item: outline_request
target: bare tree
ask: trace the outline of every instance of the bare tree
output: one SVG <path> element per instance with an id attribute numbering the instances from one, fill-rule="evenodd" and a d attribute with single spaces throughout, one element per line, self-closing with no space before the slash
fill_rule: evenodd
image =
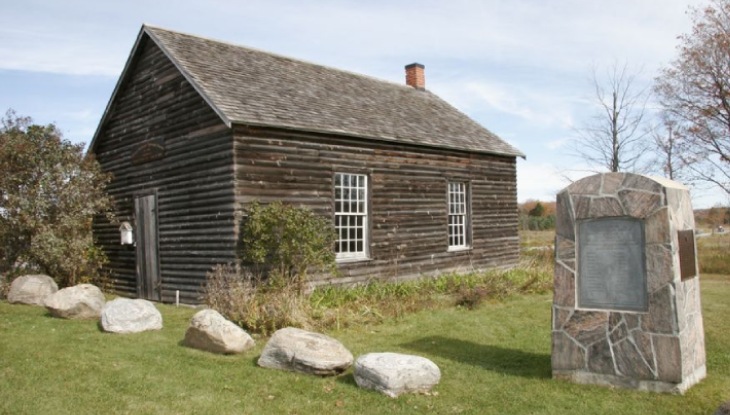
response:
<path id="1" fill-rule="evenodd" d="M 615 63 L 606 73 L 605 79 L 600 79 L 596 70 L 594 69 L 592 78 L 596 108 L 595 114 L 586 123 L 576 130 L 577 136 L 573 143 L 575 155 L 587 162 L 598 171 L 608 170 L 612 172 L 627 171 L 634 172 L 642 168 L 640 163 L 647 147 L 647 130 L 642 128 L 648 96 L 647 89 L 638 87 L 635 75 L 630 73 L 627 64 L 621 65 Z"/>
<path id="2" fill-rule="evenodd" d="M 672 180 L 685 181 L 686 162 L 682 157 L 682 144 L 681 139 L 682 135 L 678 122 L 667 113 L 663 113 L 659 116 L 660 124 L 651 127 L 650 134 L 652 141 L 652 147 L 655 157 L 652 163 L 654 169 L 660 172 L 665 176 Z"/>
<path id="3" fill-rule="evenodd" d="M 687 135 L 681 139 L 686 149 L 681 154 L 693 179 L 710 183 L 718 186 L 730 196 L 730 0 L 713 0 L 705 9 L 690 9 L 693 22 L 692 32 L 679 37 L 678 58 L 662 71 L 655 84 L 655 89 L 665 109 L 686 126 Z"/>

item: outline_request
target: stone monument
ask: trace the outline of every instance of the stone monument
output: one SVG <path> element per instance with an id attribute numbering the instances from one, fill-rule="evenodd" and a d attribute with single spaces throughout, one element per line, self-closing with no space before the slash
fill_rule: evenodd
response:
<path id="1" fill-rule="evenodd" d="M 688 189 L 679 183 L 664 179 L 621 173 L 607 173 L 587 177 L 572 184 L 557 194 L 554 287 L 552 318 L 552 377 L 580 383 L 614 386 L 659 392 L 682 393 L 706 376 L 703 324 L 700 305 L 700 290 L 694 234 L 694 218 Z"/>

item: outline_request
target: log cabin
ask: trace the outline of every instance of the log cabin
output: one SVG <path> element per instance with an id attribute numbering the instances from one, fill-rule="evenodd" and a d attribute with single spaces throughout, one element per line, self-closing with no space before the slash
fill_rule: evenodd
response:
<path id="1" fill-rule="evenodd" d="M 97 217 L 94 226 L 95 237 L 108 256 L 111 281 L 117 293 L 171 303 L 177 294 L 182 302 L 199 303 L 207 271 L 217 264 L 234 263 L 239 259 L 241 220 L 249 203 L 278 201 L 304 207 L 331 219 L 336 231 L 337 274 L 316 276 L 314 284 L 352 284 L 374 279 L 398 280 L 449 273 L 515 266 L 519 253 L 516 183 L 516 159 L 524 154 L 425 88 L 424 65 L 406 65 L 406 83 L 398 84 L 224 42 L 145 25 L 141 29 L 88 150 L 113 178 L 107 190 L 116 200 L 116 217 L 134 231 L 133 244 L 120 244 L 119 225 Z"/>

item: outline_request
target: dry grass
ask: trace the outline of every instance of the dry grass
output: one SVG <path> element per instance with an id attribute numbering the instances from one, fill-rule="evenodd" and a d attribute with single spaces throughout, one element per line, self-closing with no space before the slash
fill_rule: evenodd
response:
<path id="1" fill-rule="evenodd" d="M 474 310 L 486 301 L 500 301 L 516 295 L 549 292 L 552 288 L 552 251 L 544 250 L 534 256 L 523 259 L 519 267 L 508 270 L 461 274 L 449 274 L 434 278 L 426 278 L 413 281 L 396 283 L 375 282 L 355 287 L 325 287 L 315 290 L 311 295 L 310 300 L 317 325 L 321 329 L 341 328 L 356 325 L 377 324 L 389 319 L 398 319 L 406 314 L 426 309 L 433 310 L 456 306 Z"/>
<path id="2" fill-rule="evenodd" d="M 250 332 L 268 335 L 283 327 L 292 327 L 309 328 L 309 305 L 305 298 L 298 294 L 298 288 L 295 283 L 286 284 L 282 283 L 257 281 L 249 276 L 240 276 L 232 265 L 218 265 L 212 271 L 208 273 L 204 300 L 208 306 L 222 313 L 229 319 Z"/>
<path id="3" fill-rule="evenodd" d="M 701 273 L 714 274 L 721 274 L 730 275 L 730 234 L 726 233 L 722 234 L 716 234 L 698 238 L 697 243 L 697 248 Z"/>
<path id="4" fill-rule="evenodd" d="M 523 230 L 520 231 L 520 245 L 523 251 L 529 251 L 536 248 L 551 247 L 553 246 L 555 237 L 555 229 L 551 230 L 543 230 L 539 231 Z"/>
<path id="5" fill-rule="evenodd" d="M 266 335 L 282 327 L 291 326 L 317 330 L 341 329 L 347 327 L 379 324 L 388 320 L 399 319 L 408 314 L 427 309 L 431 310 L 448 308 L 455 306 L 470 309 L 478 308 L 484 301 L 499 301 L 515 295 L 533 293 L 546 293 L 552 289 L 552 249 L 539 249 L 524 258 L 515 269 L 464 274 L 449 274 L 434 278 L 426 278 L 410 281 L 393 283 L 377 281 L 351 287 L 326 286 L 318 288 L 308 294 L 300 294 L 293 283 L 280 282 L 275 284 L 258 282 L 250 278 L 240 277 L 231 266 L 220 266 L 209 272 L 205 300 L 208 305 L 251 332 Z"/>

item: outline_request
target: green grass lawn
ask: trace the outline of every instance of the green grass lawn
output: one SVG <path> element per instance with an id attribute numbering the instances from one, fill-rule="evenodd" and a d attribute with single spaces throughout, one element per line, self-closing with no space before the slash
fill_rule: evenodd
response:
<path id="1" fill-rule="evenodd" d="M 357 389 L 350 371 L 338 378 L 321 378 L 258 368 L 255 363 L 266 340 L 260 338 L 255 349 L 240 356 L 219 356 L 187 348 L 179 344 L 194 309 L 159 305 L 165 321 L 164 330 L 130 335 L 103 334 L 94 321 L 68 321 L 50 318 L 42 308 L 0 303 L 0 413 L 5 414 L 189 414 L 402 414 L 409 413 L 468 414 L 709 414 L 730 397 L 730 276 L 710 275 L 702 277 L 708 377 L 682 396 L 647 393 L 574 384 L 551 380 L 550 355 L 550 295 L 515 296 L 501 302 L 486 302 L 473 311 L 455 307 L 434 311 L 423 311 L 377 325 L 355 327 L 327 333 L 341 340 L 356 356 L 369 352 L 392 351 L 422 355 L 434 361 L 442 370 L 442 380 L 431 395 L 405 395 L 394 400 L 378 393 Z"/>

